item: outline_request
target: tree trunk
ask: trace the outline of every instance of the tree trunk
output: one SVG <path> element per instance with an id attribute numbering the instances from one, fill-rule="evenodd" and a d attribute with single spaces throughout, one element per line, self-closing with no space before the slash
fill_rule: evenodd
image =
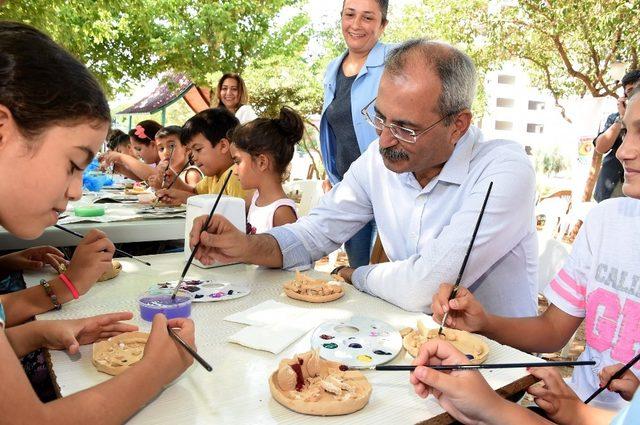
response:
<path id="1" fill-rule="evenodd" d="M 582 202 L 587 202 L 591 201 L 592 196 L 594 189 L 600 170 L 601 166 L 602 154 L 598 153 L 595 149 L 593 151 L 591 167 L 590 168 L 589 175 L 586 182 L 585 187 L 582 198 Z"/>

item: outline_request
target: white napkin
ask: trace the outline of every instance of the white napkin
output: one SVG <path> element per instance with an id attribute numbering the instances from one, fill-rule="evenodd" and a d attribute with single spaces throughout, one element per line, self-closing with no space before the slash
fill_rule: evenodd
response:
<path id="1" fill-rule="evenodd" d="M 250 325 L 228 337 L 230 341 L 251 348 L 271 352 L 275 355 L 279 353 L 306 333 L 324 320 L 316 311 L 291 306 L 271 300 L 268 300 L 249 309 L 227 316 L 223 320 Z"/>

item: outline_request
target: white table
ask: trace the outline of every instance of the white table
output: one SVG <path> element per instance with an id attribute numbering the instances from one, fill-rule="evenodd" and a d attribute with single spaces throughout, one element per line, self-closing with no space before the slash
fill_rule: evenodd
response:
<path id="1" fill-rule="evenodd" d="M 129 220 L 108 222 L 104 223 L 88 222 L 65 224 L 64 226 L 81 234 L 85 234 L 92 229 L 98 229 L 106 233 L 112 242 L 117 243 L 180 240 L 184 239 L 185 217 L 159 217 L 146 215 L 142 217 L 133 217 Z M 17 250 L 40 245 L 63 246 L 76 246 L 81 239 L 53 227 L 48 227 L 41 236 L 34 240 L 23 240 L 15 237 L 0 226 L 0 250 Z M 142 207 L 138 204 L 97 204 L 106 208 L 106 214 L 134 214 L 137 209 Z M 67 214 L 73 214 L 73 206 L 91 205 L 96 194 L 83 195 L 81 200 L 69 203 Z"/>
<path id="2" fill-rule="evenodd" d="M 107 223 L 77 223 L 64 225 L 68 228 L 85 235 L 92 229 L 98 229 L 106 233 L 110 240 L 115 243 L 179 240 L 184 239 L 185 218 L 155 218 Z M 48 227 L 41 236 L 34 240 L 24 240 L 16 237 L 7 232 L 4 228 L 0 227 L 0 250 L 17 250 L 40 245 L 63 246 L 75 246 L 80 242 L 79 238 L 53 227 Z"/>
<path id="3" fill-rule="evenodd" d="M 423 400 L 417 397 L 408 383 L 408 372 L 365 372 L 373 388 L 371 399 L 365 408 L 347 417 L 317 417 L 301 415 L 284 408 L 269 396 L 268 377 L 277 367 L 279 360 L 310 349 L 310 332 L 278 355 L 250 349 L 227 342 L 227 337 L 245 326 L 221 320 L 227 315 L 244 310 L 269 299 L 301 307 L 329 311 L 337 309 L 360 315 L 374 316 L 389 323 L 398 329 L 415 325 L 417 318 L 434 325 L 430 317 L 421 314 L 409 313 L 381 300 L 359 292 L 348 285 L 344 298 L 331 303 L 315 305 L 288 299 L 282 293 L 282 284 L 293 277 L 293 273 L 241 265 L 204 270 L 194 266 L 188 275 L 203 278 L 207 277 L 248 283 L 253 293 L 243 298 L 222 302 L 193 304 L 192 317 L 196 324 L 196 343 L 200 354 L 213 365 L 214 371 L 210 374 L 196 363 L 186 373 L 130 420 L 134 424 L 317 424 L 417 423 L 426 420 L 430 423 L 448 423 L 452 420 L 437 404 L 433 398 Z M 95 285 L 82 299 L 66 304 L 59 312 L 49 312 L 38 316 L 38 320 L 78 318 L 91 315 L 124 310 L 134 311 L 134 322 L 147 332 L 150 325 L 139 318 L 136 297 L 153 283 L 178 278 L 184 259 L 182 254 L 165 254 L 145 257 L 154 267 L 145 267 L 123 259 L 123 271 L 117 279 Z M 51 351 L 50 356 L 55 376 L 61 395 L 66 396 L 107 380 L 109 376 L 96 371 L 91 362 L 91 346 L 82 346 L 80 355 L 72 358 L 64 352 Z M 491 371 L 485 374 L 493 388 L 506 388 L 510 394 L 533 382 L 523 369 Z M 518 362 L 539 360 L 532 356 L 489 340 L 491 351 L 487 362 Z M 407 364 L 411 359 L 403 351 L 392 363 Z M 24 278 L 33 285 L 40 276 L 28 273 Z M 313 275 L 322 276 L 317 272 L 309 272 Z"/>

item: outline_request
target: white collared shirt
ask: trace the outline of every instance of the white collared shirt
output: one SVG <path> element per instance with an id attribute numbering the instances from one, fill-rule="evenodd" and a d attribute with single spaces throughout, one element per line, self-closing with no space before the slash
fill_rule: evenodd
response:
<path id="1" fill-rule="evenodd" d="M 375 219 L 381 241 L 390 262 L 358 268 L 351 277 L 355 287 L 407 310 L 430 313 L 432 297 L 442 282 L 455 283 L 489 184 L 492 180 L 494 184 L 461 284 L 470 289 L 490 313 L 516 317 L 537 316 L 537 243 L 534 217 L 535 173 L 521 145 L 507 140 L 484 141 L 480 130 L 472 126 L 458 142 L 452 155 L 439 175 L 422 188 L 412 173 L 397 174 L 387 169 L 379 152 L 378 141 L 373 142 L 365 153 L 351 165 L 342 182 L 336 185 L 307 216 L 300 218 L 298 222 L 268 231 L 278 240 L 283 256 L 283 267 L 287 269 L 301 269 L 310 267 L 314 261 L 331 252 L 348 240 L 365 224 Z"/>

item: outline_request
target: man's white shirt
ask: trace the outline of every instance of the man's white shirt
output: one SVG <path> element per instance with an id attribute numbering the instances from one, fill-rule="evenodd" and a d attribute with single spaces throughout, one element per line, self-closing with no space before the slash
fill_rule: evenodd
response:
<path id="1" fill-rule="evenodd" d="M 454 283 L 456 279 L 474 229 L 489 183 L 494 184 L 461 284 L 470 289 L 490 313 L 514 317 L 537 316 L 537 243 L 534 212 L 535 190 L 535 172 L 521 145 L 507 140 L 484 141 L 480 130 L 472 126 L 458 142 L 453 153 L 439 175 L 422 188 L 412 173 L 396 173 L 387 169 L 380 154 L 378 141 L 374 141 L 363 155 L 353 163 L 341 182 L 325 195 L 316 208 L 293 224 L 273 229 L 269 232 L 278 242 L 283 254 L 283 269 L 303 269 L 311 267 L 314 261 L 333 251 L 350 238 L 365 224 L 375 218 L 379 236 L 390 262 L 357 268 L 352 277 L 353 285 L 360 290 L 384 299 L 406 310 L 430 313 L 431 298 L 442 282 Z"/>

